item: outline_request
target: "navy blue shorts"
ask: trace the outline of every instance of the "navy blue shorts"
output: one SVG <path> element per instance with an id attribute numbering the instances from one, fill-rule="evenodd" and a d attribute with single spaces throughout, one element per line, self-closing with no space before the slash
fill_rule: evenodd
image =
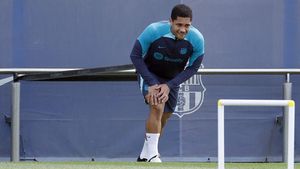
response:
<path id="1" fill-rule="evenodd" d="M 172 88 L 170 88 L 169 97 L 169 98 L 165 105 L 164 112 L 171 113 L 173 113 L 177 104 L 177 100 L 179 88 L 179 86 Z M 140 89 L 144 97 L 148 94 L 148 85 L 144 82 L 143 78 L 139 75 L 138 76 L 138 80 Z M 168 80 L 158 77 L 156 77 L 158 81 L 162 84 L 167 82 Z M 147 103 L 145 99 L 145 102 L 146 104 Z"/>

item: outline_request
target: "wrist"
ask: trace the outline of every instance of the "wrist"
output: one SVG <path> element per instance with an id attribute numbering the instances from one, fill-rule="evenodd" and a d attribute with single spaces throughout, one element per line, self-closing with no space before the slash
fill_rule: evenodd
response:
<path id="1" fill-rule="evenodd" d="M 171 82 L 167 82 L 166 84 L 169 89 L 170 89 L 174 86 L 173 85 Z"/>

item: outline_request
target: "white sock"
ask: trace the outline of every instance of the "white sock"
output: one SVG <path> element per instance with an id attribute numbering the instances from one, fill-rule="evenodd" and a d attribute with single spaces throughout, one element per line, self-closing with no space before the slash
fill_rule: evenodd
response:
<path id="1" fill-rule="evenodd" d="M 140 156 L 141 159 L 146 158 L 147 160 L 148 154 L 148 150 L 147 152 L 148 148 L 148 142 L 146 138 L 145 137 L 143 148 L 141 153 Z"/>
<path id="2" fill-rule="evenodd" d="M 146 137 L 148 145 L 147 148 L 148 146 L 147 152 L 148 154 L 147 159 L 149 159 L 156 155 L 158 155 L 158 143 L 160 135 L 159 133 L 146 133 Z"/>

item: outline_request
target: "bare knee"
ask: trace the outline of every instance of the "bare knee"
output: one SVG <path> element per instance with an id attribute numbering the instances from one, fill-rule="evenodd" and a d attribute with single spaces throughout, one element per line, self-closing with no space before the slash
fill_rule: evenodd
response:
<path id="1" fill-rule="evenodd" d="M 151 105 L 150 108 L 150 116 L 155 117 L 155 119 L 160 121 L 162 118 L 164 109 L 164 105 L 160 104 L 156 105 Z"/>
<path id="2" fill-rule="evenodd" d="M 163 112 L 163 108 L 164 108 L 162 104 L 157 104 L 159 105 L 151 105 L 150 109 L 155 112 L 162 113 Z"/>

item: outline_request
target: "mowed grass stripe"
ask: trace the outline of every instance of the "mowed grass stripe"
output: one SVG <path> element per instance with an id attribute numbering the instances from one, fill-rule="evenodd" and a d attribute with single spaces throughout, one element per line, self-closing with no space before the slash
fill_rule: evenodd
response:
<path id="1" fill-rule="evenodd" d="M 153 163 L 147 163 L 125 162 L 21 162 L 17 163 L 5 162 L 0 162 L 0 169 L 197 169 L 217 169 L 217 163 L 197 163 L 175 162 Z M 287 165 L 283 163 L 225 163 L 226 169 L 285 169 Z M 300 169 L 300 164 L 296 164 L 294 169 Z"/>

